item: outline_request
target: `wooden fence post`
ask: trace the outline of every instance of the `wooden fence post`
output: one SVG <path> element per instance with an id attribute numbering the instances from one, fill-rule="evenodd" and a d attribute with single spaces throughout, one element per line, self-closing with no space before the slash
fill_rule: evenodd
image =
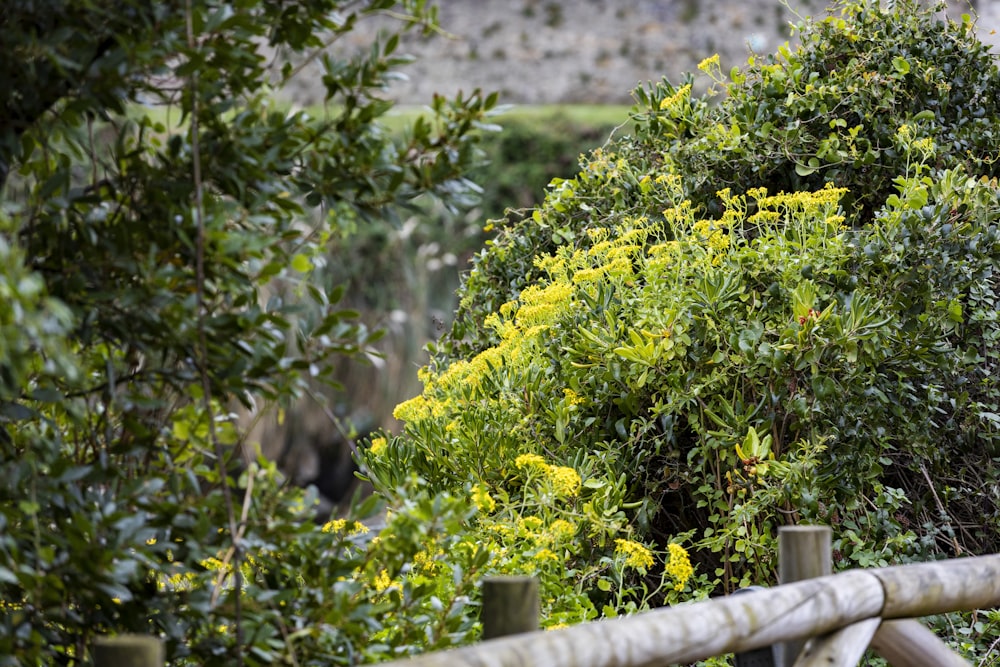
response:
<path id="1" fill-rule="evenodd" d="M 482 585 L 482 605 L 483 640 L 538 630 L 540 609 L 539 584 L 537 578 L 525 576 L 504 576 L 485 578 Z"/>
<path id="2" fill-rule="evenodd" d="M 812 526 L 799 525 L 779 527 L 779 584 L 785 584 L 832 574 L 832 529 L 827 526 Z M 778 667 L 792 667 L 805 644 L 804 640 L 778 644 L 776 654 Z"/>
<path id="3" fill-rule="evenodd" d="M 141 635 L 120 635 L 112 637 L 99 637 L 95 639 L 93 646 L 94 667 L 164 667 L 165 661 L 162 639 L 156 637 Z"/>

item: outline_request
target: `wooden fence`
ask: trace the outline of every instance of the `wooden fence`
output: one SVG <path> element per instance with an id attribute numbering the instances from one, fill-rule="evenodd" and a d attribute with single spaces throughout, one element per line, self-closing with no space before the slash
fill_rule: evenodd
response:
<path id="1" fill-rule="evenodd" d="M 896 667 L 949 667 L 967 664 L 915 618 L 927 615 L 1000 606 L 1000 554 L 875 569 L 854 570 L 830 576 L 830 529 L 825 527 L 792 527 L 780 529 L 779 540 L 780 585 L 770 588 L 546 632 L 538 631 L 537 589 L 530 580 L 503 579 L 484 582 L 484 641 L 475 645 L 383 664 L 390 667 L 649 667 L 688 663 L 730 653 L 740 654 L 774 645 L 778 667 L 846 667 L 856 665 L 869 646 Z M 94 649 L 95 667 L 162 667 L 161 648 L 125 649 L 126 643 L 145 645 L 146 638 L 103 639 Z M 150 650 L 149 662 L 127 657 L 123 651 Z"/>

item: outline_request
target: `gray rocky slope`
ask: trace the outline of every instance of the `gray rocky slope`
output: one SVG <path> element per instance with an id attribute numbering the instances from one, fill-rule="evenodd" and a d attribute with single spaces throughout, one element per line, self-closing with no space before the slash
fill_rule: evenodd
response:
<path id="1" fill-rule="evenodd" d="M 790 28 L 800 17 L 825 15 L 824 0 L 607 0 L 439 0 L 440 22 L 445 34 L 427 38 L 407 36 L 399 50 L 418 59 L 404 70 L 408 78 L 392 84 L 388 95 L 401 104 L 426 104 L 435 92 L 450 96 L 459 91 L 499 91 L 501 102 L 521 104 L 582 103 L 630 103 L 630 91 L 640 82 L 660 80 L 664 76 L 677 82 L 684 71 L 694 71 L 701 60 L 718 52 L 724 70 L 744 63 L 751 53 L 772 53 L 783 42 L 793 38 Z M 290 94 L 296 103 L 306 105 L 322 102 L 319 68 L 306 68 L 295 80 Z M 1000 43 L 995 30 L 1000 29 L 1000 1 L 979 0 L 976 4 L 978 34 L 985 42 Z M 374 35 L 389 18 L 365 21 L 331 48 L 344 52 L 369 48 Z M 947 0 L 948 12 L 956 16 L 971 10 L 969 0 Z"/>

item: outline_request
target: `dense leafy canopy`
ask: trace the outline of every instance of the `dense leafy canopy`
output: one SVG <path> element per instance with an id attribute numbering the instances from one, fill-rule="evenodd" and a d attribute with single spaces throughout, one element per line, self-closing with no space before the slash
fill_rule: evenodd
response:
<path id="1" fill-rule="evenodd" d="M 971 18 L 955 23 L 914 3 L 842 2 L 827 17 L 800 25 L 800 43 L 724 76 L 715 57 L 701 63 L 721 101 L 693 96 L 690 80 L 679 86 L 665 82 L 637 90 L 631 135 L 620 137 L 584 159 L 576 178 L 552 181 L 545 203 L 527 219 L 507 226 L 479 256 L 463 287 L 456 325 L 433 350 L 422 394 L 398 407 L 404 433 L 365 457 L 378 486 L 400 484 L 399 470 L 417 470 L 439 490 L 468 484 L 499 499 L 480 525 L 529 516 L 550 530 L 554 517 L 575 523 L 577 544 L 558 551 L 563 591 L 583 589 L 605 615 L 622 608 L 623 596 L 587 579 L 617 554 L 615 538 L 637 541 L 665 557 L 630 589 L 640 607 L 661 572 L 675 572 L 680 541 L 698 565 L 696 577 L 675 579 L 682 595 L 702 595 L 774 579 L 776 526 L 813 521 L 833 526 L 838 567 L 1000 551 L 1000 504 L 995 493 L 1000 445 L 1000 332 L 998 317 L 1000 77 L 995 57 L 976 39 Z M 521 481 L 525 457 L 538 457 L 547 471 L 567 468 L 581 476 L 579 493 L 553 507 L 537 503 L 537 490 Z"/>
<path id="2" fill-rule="evenodd" d="M 231 411 L 235 405 L 292 400 L 310 379 L 329 375 L 330 355 L 362 353 L 375 337 L 338 305 L 339 292 L 318 289 L 310 276 L 325 266 L 328 239 L 422 193 L 459 197 L 470 187 L 461 174 L 476 162 L 475 134 L 496 100 L 478 95 L 432 101 L 430 113 L 399 137 L 390 135 L 377 121 L 391 106 L 380 91 L 406 57 L 396 54 L 401 30 L 434 30 L 435 12 L 421 0 L 360 2 L 49 0 L 0 6 L 0 166 L 0 329 L 0 664 L 79 664 L 96 632 L 137 631 L 166 636 L 170 658 L 201 665 L 288 660 L 302 664 L 348 663 L 407 648 L 432 616 L 440 625 L 422 644 L 457 642 L 471 626 L 466 615 L 449 616 L 388 596 L 372 581 L 399 572 L 418 552 L 445 544 L 468 504 L 415 497 L 392 521 L 393 538 L 379 544 L 351 522 L 314 527 L 309 497 L 283 491 L 272 465 L 239 461 L 240 440 Z M 314 58 L 321 63 L 327 102 L 317 117 L 279 106 L 272 95 Z M 395 28 L 357 57 L 332 57 L 323 51 L 367 17 L 388 17 Z M 460 598 L 464 579 L 448 577 L 447 589 Z M 405 591 L 425 598 L 429 577 Z M 471 551 L 464 569 L 473 577 L 480 556 Z M 401 606 L 391 625 L 378 621 Z"/>

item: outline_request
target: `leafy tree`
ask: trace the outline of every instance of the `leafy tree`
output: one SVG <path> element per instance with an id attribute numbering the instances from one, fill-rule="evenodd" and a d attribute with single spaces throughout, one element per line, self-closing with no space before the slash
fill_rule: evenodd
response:
<path id="1" fill-rule="evenodd" d="M 496 99 L 479 95 L 432 101 L 432 112 L 395 141 L 377 122 L 391 105 L 379 91 L 407 57 L 396 54 L 401 30 L 435 31 L 435 11 L 422 0 L 353 2 L 68 0 L 48 0 L 0 7 L 0 185 L 4 189 L 0 217 L 0 328 L 0 656 L 3 664 L 80 664 L 94 633 L 133 630 L 165 635 L 172 659 L 200 664 L 269 663 L 279 657 L 305 664 L 347 663 L 406 648 L 407 613 L 422 628 L 428 612 L 371 583 L 387 573 L 374 567 L 376 543 L 348 524 L 322 532 L 309 522 L 309 497 L 281 491 L 273 467 L 238 461 L 239 437 L 230 412 L 236 404 L 293 399 L 309 378 L 329 376 L 331 355 L 362 353 L 375 337 L 338 305 L 339 292 L 317 289 L 310 275 L 324 264 L 331 234 L 426 192 L 457 197 L 469 187 L 462 175 L 476 160 L 476 133 Z M 427 527 L 398 513 L 393 551 L 382 559 L 395 575 L 424 546 L 434 521 L 461 522 L 467 503 L 421 505 L 416 495 L 411 503 Z M 327 102 L 318 118 L 277 105 L 274 94 L 313 59 L 321 62 Z M 393 16 L 398 26 L 357 58 L 336 58 L 323 51 L 368 16 Z M 458 605 L 427 643 L 458 641 L 472 626 Z M 382 626 L 364 618 L 376 600 L 382 611 L 401 606 L 394 636 L 373 641 Z M 449 594 L 462 598 L 461 578 L 447 577 Z M 479 557 L 473 548 L 464 567 L 471 577 Z M 312 583 L 337 589 L 310 593 Z"/>
<path id="2" fill-rule="evenodd" d="M 632 132 L 591 153 L 575 178 L 553 180 L 544 204 L 525 220 L 507 227 L 480 253 L 464 286 L 455 327 L 435 348 L 420 395 L 396 408 L 405 432 L 365 458 L 378 485 L 396 485 L 396 466 L 418 471 L 440 490 L 473 482 L 500 499 L 495 517 L 533 507 L 533 493 L 515 474 L 526 455 L 575 470 L 583 480 L 579 500 L 563 509 L 579 521 L 585 546 L 565 552 L 566 570 L 584 576 L 613 555 L 616 530 L 662 553 L 667 542 L 685 541 L 699 572 L 686 583 L 694 596 L 774 579 L 776 526 L 815 521 L 833 526 L 838 567 L 1000 551 L 1000 508 L 996 496 L 1000 401 L 996 379 L 1000 342 L 996 305 L 1000 248 L 996 139 L 1000 130 L 999 74 L 995 57 L 976 39 L 970 17 L 954 23 L 914 3 L 841 2 L 825 18 L 800 24 L 800 43 L 723 76 L 714 57 L 700 65 L 725 97 L 716 104 L 668 82 L 637 90 Z M 597 610 L 616 613 L 611 586 L 587 588 Z M 655 565 L 643 583 L 657 582 Z"/>

